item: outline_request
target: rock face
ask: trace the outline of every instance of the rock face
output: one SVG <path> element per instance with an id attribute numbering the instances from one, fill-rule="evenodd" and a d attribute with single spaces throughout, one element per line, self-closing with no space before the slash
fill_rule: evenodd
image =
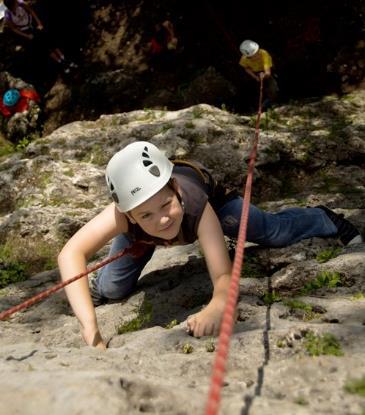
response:
<path id="1" fill-rule="evenodd" d="M 125 301 L 97 307 L 99 325 L 109 347 L 105 353 L 83 345 L 77 322 L 62 291 L 0 323 L 1 414 L 121 413 L 194 414 L 204 413 L 217 339 L 189 337 L 185 331 L 185 319 L 208 302 L 211 295 L 211 285 L 199 246 L 194 245 L 158 249 L 139 282 L 137 292 Z M 240 287 L 237 322 L 232 336 L 229 359 L 222 395 L 221 414 L 339 414 L 362 414 L 365 398 L 347 391 L 352 380 L 364 380 L 365 366 L 365 243 L 343 249 L 336 240 L 313 238 L 286 248 L 274 249 L 252 246 L 247 247 Z M 0 227 L 0 270 L 3 275 L 11 270 L 26 274 L 30 278 L 0 289 L 0 310 L 4 310 L 53 285 L 59 279 L 54 259 L 62 245 L 77 229 L 110 202 L 104 182 L 104 166 L 115 151 L 134 140 L 148 140 L 159 146 L 167 155 L 199 160 L 212 169 L 216 178 L 235 188 L 241 188 L 254 131 L 255 118 L 236 115 L 202 104 L 174 112 L 146 110 L 103 116 L 95 121 L 81 121 L 66 125 L 1 162 Z M 254 202 L 275 212 L 284 207 L 323 204 L 345 214 L 364 233 L 365 225 L 365 133 L 364 124 L 365 92 L 355 92 L 342 99 L 330 97 L 303 105 L 279 107 L 263 115 L 254 185 Z M 107 254 L 107 247 L 93 260 L 98 261 Z"/>

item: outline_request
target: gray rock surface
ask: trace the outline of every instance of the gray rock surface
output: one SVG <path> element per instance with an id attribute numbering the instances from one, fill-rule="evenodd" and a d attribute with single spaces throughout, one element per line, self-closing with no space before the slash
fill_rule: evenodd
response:
<path id="1" fill-rule="evenodd" d="M 185 330 L 185 319 L 209 302 L 211 285 L 198 244 L 188 246 L 159 249 L 144 271 L 135 294 L 125 301 L 107 304 L 97 308 L 99 325 L 109 347 L 105 353 L 85 346 L 80 336 L 78 324 L 69 307 L 64 293 L 60 292 L 0 323 L 1 414 L 134 414 L 145 413 L 179 415 L 204 413 L 214 355 L 210 350 L 217 347 L 217 339 L 189 337 Z M 279 415 L 308 414 L 362 415 L 365 407 L 365 398 L 346 391 L 345 385 L 353 379 L 365 379 L 365 244 L 342 248 L 336 240 L 314 238 L 286 248 L 276 249 L 248 246 L 240 286 L 237 319 L 232 337 L 221 403 L 221 414 Z M 104 165 L 114 152 L 133 140 L 150 140 L 172 155 L 198 159 L 214 170 L 216 177 L 240 188 L 253 135 L 253 119 L 228 113 L 207 105 L 200 105 L 174 112 L 141 111 L 103 116 L 95 121 L 76 122 L 62 127 L 1 162 L 0 226 L 1 266 L 25 264 L 30 278 L 0 289 L 0 312 L 51 286 L 60 279 L 53 260 L 66 239 L 109 202 L 104 183 Z M 264 117 L 254 186 L 263 207 L 275 211 L 287 206 L 325 204 L 348 217 L 364 232 L 365 224 L 364 154 L 365 150 L 365 92 L 357 92 L 341 100 L 331 97 L 300 107 L 294 105 L 275 109 Z M 340 355 L 311 356 L 306 345 L 311 337 L 332 334 L 340 346 Z M 138 331 L 119 334 L 124 324 L 133 321 L 145 322 Z M 315 290 L 313 283 L 319 275 L 332 281 Z M 307 308 L 293 307 L 292 300 L 306 304 Z M 93 261 L 98 261 L 107 254 L 107 246 Z M 322 258 L 330 251 L 334 254 L 325 263 Z M 289 193 L 288 177 L 294 186 Z M 191 346 L 191 353 L 185 353 L 187 344 Z"/>

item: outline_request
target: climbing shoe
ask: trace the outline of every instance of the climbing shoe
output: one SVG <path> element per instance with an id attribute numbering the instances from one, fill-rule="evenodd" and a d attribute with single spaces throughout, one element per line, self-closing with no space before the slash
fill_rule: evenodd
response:
<path id="1" fill-rule="evenodd" d="M 360 233 L 352 223 L 345 219 L 343 214 L 337 214 L 330 209 L 324 206 L 320 205 L 315 207 L 323 210 L 336 227 L 338 231 L 336 236 L 340 239 L 343 245 L 352 245 L 358 243 L 362 243 L 363 239 Z"/>

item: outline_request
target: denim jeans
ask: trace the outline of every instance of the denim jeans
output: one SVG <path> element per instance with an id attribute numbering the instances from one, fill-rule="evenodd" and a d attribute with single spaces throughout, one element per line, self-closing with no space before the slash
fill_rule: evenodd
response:
<path id="1" fill-rule="evenodd" d="M 321 208 L 289 208 L 276 213 L 265 212 L 251 204 L 250 206 L 247 233 L 247 241 L 270 247 L 284 247 L 310 237 L 330 237 L 336 235 L 337 228 Z M 103 296 L 110 299 L 121 299 L 126 297 L 134 290 L 141 272 L 152 256 L 155 248 L 153 246 L 142 257 L 136 258 L 126 255 L 107 265 L 99 271 L 96 283 L 97 290 Z M 243 201 L 242 197 L 236 197 L 228 202 L 216 212 L 222 226 L 224 234 L 235 239 L 238 234 Z M 113 239 L 109 255 L 113 255 L 132 244 L 126 235 L 122 234 Z"/>

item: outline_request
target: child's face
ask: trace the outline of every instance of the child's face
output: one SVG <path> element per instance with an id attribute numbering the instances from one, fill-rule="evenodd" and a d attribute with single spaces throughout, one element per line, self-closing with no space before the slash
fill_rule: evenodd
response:
<path id="1" fill-rule="evenodd" d="M 131 211 L 131 218 L 147 233 L 152 236 L 168 240 L 175 238 L 179 233 L 184 213 L 181 205 L 174 191 L 170 187 L 166 185 L 159 192 L 143 203 Z"/>

